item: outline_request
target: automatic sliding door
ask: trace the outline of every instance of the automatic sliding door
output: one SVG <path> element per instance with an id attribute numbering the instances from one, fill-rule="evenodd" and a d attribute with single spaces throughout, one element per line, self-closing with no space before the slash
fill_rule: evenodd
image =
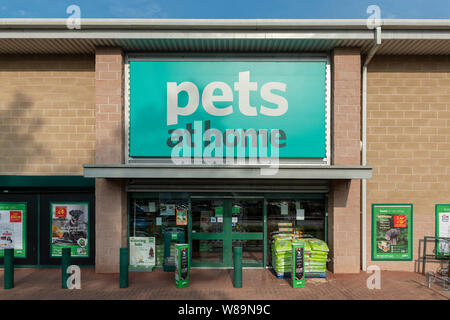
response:
<path id="1" fill-rule="evenodd" d="M 262 267 L 264 259 L 264 236 L 263 213 L 263 199 L 241 199 L 224 198 L 220 199 L 191 199 L 191 223 L 192 267 L 226 267 L 231 268 L 233 264 L 232 248 L 236 246 L 242 247 L 243 257 L 243 266 L 254 267 Z"/>
<path id="2" fill-rule="evenodd" d="M 192 267 L 228 267 L 228 256 L 229 246 L 226 240 L 226 230 L 228 226 L 225 222 L 229 222 L 227 201 L 221 199 L 217 200 L 207 199 L 191 199 L 192 225 L 191 237 L 192 253 Z"/>
<path id="3" fill-rule="evenodd" d="M 244 266 L 263 266 L 264 254 L 264 236 L 263 213 L 263 199 L 233 199 L 232 204 L 232 247 L 238 246 L 242 247 L 242 257 Z"/>

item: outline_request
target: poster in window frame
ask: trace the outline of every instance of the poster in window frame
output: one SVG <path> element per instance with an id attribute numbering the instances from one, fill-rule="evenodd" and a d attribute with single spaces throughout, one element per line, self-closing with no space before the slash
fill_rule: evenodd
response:
<path id="1" fill-rule="evenodd" d="M 50 202 L 50 258 L 61 257 L 62 253 L 62 248 L 66 247 L 71 249 L 71 257 L 78 258 L 90 258 L 90 206 L 89 202 L 69 202 Z"/>
<path id="2" fill-rule="evenodd" d="M 450 237 L 450 204 L 436 204 L 435 208 L 436 218 L 436 222 L 435 237 Z M 450 240 L 444 241 L 446 240 L 436 240 L 436 258 L 442 258 L 447 259 L 450 255 Z"/>
<path id="3" fill-rule="evenodd" d="M 411 261 L 413 258 L 413 204 L 372 204 L 372 261 Z"/>
<path id="4" fill-rule="evenodd" d="M 14 248 L 14 257 L 19 258 L 27 258 L 27 202 L 14 202 L 2 201 L 0 204 L 0 258 L 4 256 L 4 248 Z M 19 243 L 19 248 L 17 248 L 17 243 Z"/>

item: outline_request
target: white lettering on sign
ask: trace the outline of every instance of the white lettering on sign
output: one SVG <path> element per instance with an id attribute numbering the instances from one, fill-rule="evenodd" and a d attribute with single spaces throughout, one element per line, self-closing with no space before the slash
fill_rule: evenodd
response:
<path id="1" fill-rule="evenodd" d="M 249 116 L 256 116 L 257 112 L 256 107 L 252 107 L 250 104 L 250 91 L 257 91 L 257 82 L 250 82 L 250 71 L 246 71 L 244 72 L 239 72 L 239 82 L 234 83 L 234 89 L 239 92 L 239 108 L 242 114 Z"/>
<path id="2" fill-rule="evenodd" d="M 210 114 L 216 116 L 225 116 L 231 114 L 233 110 L 232 104 L 224 108 L 215 108 L 214 102 L 233 102 L 233 94 L 231 89 L 226 83 L 222 82 L 212 82 L 207 85 L 203 91 L 202 98 L 202 103 L 206 111 Z M 221 90 L 222 94 L 221 96 L 214 95 L 214 91 L 217 89 Z"/>
<path id="3" fill-rule="evenodd" d="M 167 125 L 177 124 L 178 120 L 177 119 L 178 115 L 189 115 L 195 112 L 198 106 L 199 100 L 199 94 L 197 86 L 191 82 L 182 82 L 179 86 L 174 82 L 167 82 Z M 188 102 L 186 106 L 182 108 L 179 107 L 178 102 L 178 94 L 183 91 L 187 92 L 188 96 Z"/>
<path id="4" fill-rule="evenodd" d="M 167 125 L 174 125 L 178 123 L 178 116 L 185 116 L 193 114 L 197 109 L 200 101 L 200 97 L 198 87 L 192 82 L 185 81 L 179 84 L 175 82 L 167 82 Z M 206 112 L 215 116 L 226 116 L 233 113 L 233 92 L 229 85 L 224 82 L 215 81 L 208 84 L 204 89 L 202 95 L 202 104 Z M 284 114 L 288 111 L 288 102 L 285 97 L 275 94 L 272 90 L 277 90 L 282 92 L 286 92 L 286 84 L 281 82 L 269 82 L 261 86 L 260 93 L 261 98 L 270 103 L 277 105 L 277 108 L 272 108 L 262 105 L 260 107 L 260 113 L 269 116 L 280 116 Z M 251 106 L 250 97 L 250 92 L 258 90 L 258 82 L 250 82 L 250 71 L 239 72 L 238 81 L 234 83 L 234 90 L 238 92 L 238 106 L 241 113 L 246 116 L 258 116 L 257 106 Z M 184 107 L 179 107 L 178 98 L 181 92 L 187 92 L 188 102 Z M 214 105 L 214 102 L 231 102 L 228 106 L 219 108 Z M 221 94 L 215 94 L 213 93 L 220 90 Z"/>

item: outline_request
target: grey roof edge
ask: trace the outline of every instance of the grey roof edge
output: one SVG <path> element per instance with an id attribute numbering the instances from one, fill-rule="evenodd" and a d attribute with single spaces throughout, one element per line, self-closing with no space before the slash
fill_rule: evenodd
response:
<path id="1" fill-rule="evenodd" d="M 185 179 L 197 178 L 204 179 L 313 179 L 370 179 L 372 176 L 372 167 L 368 166 L 329 166 L 280 164 L 278 168 L 267 165 L 235 165 L 231 166 L 219 165 L 181 165 L 159 164 L 134 165 L 116 164 L 92 164 L 90 165 L 83 165 L 84 169 L 84 177 L 89 178 L 152 178 Z"/>
<path id="2" fill-rule="evenodd" d="M 176 168 L 192 168 L 196 169 L 213 168 L 224 169 L 247 168 L 258 168 L 270 166 L 270 164 L 247 164 L 225 165 L 211 165 L 181 164 L 179 165 L 171 163 L 151 163 L 141 164 L 138 163 L 134 164 L 83 164 L 83 168 Z M 333 170 L 348 169 L 348 170 L 365 168 L 366 169 L 372 169 L 372 166 L 352 165 L 312 165 L 306 164 L 284 163 L 279 163 L 279 168 L 302 169 L 320 169 Z"/>
<path id="3" fill-rule="evenodd" d="M 81 29 L 176 29 L 180 30 L 193 29 L 222 29 L 261 30 L 266 29 L 270 30 L 279 29 L 283 30 L 310 29 L 324 29 L 365 30 L 369 29 L 367 25 L 367 19 L 122 19 L 104 18 L 100 19 L 92 18 L 81 18 Z M 67 18 L 2 18 L 0 21 L 0 29 L 66 29 Z M 450 30 L 450 19 L 380 19 L 380 23 L 383 29 L 401 29 L 405 30 L 412 29 L 439 29 Z"/>

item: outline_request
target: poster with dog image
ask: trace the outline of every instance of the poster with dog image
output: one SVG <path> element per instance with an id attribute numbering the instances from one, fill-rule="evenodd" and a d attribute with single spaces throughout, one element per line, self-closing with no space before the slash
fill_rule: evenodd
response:
<path id="1" fill-rule="evenodd" d="M 72 202 L 68 203 L 50 203 L 51 221 L 51 248 L 50 252 L 52 257 L 61 257 L 63 248 L 71 248 L 71 257 L 89 257 L 89 204 L 85 202 Z"/>

